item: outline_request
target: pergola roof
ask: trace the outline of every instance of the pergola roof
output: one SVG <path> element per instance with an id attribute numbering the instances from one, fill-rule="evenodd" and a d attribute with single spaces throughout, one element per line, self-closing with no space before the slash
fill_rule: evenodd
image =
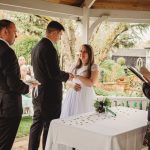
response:
<path id="1" fill-rule="evenodd" d="M 116 21 L 141 22 L 150 22 L 150 0 L 0 0 L 0 9 L 12 10 L 17 11 L 25 12 L 35 14 L 52 16 L 57 17 L 67 18 L 70 17 L 73 19 L 78 17 L 82 17 L 84 16 L 84 12 L 83 8 L 88 8 L 89 10 L 89 17 L 97 17 L 108 16 L 108 18 L 112 21 Z"/>
<path id="2" fill-rule="evenodd" d="M 87 3 L 90 7 L 91 4 L 91 8 L 94 9 L 117 9 L 128 10 L 132 10 L 145 11 L 150 10 L 150 1 L 148 0 L 91 0 L 93 1 L 89 0 L 86 3 L 86 0 L 43 0 L 46 1 L 59 4 L 63 4 L 72 6 L 81 7 L 85 6 Z"/>

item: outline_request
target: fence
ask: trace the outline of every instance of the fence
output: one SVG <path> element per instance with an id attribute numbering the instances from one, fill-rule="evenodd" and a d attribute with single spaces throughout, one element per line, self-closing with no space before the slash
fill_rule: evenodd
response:
<path id="1" fill-rule="evenodd" d="M 143 97 L 120 97 L 116 96 L 118 97 L 108 96 L 97 96 L 97 99 L 100 100 L 104 100 L 106 97 L 111 100 L 112 104 L 111 102 L 111 106 L 119 106 L 132 107 L 134 108 L 146 110 L 148 106 L 149 100 L 147 98 Z"/>

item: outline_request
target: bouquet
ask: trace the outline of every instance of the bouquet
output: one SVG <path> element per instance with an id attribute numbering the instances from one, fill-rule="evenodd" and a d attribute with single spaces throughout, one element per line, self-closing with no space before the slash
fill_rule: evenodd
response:
<path id="1" fill-rule="evenodd" d="M 94 104 L 94 106 L 96 110 L 96 112 L 102 113 L 105 112 L 109 112 L 114 116 L 116 116 L 116 113 L 115 113 L 108 108 L 111 107 L 111 103 L 110 99 L 106 98 L 105 99 L 101 101 L 97 100 L 96 101 Z"/>

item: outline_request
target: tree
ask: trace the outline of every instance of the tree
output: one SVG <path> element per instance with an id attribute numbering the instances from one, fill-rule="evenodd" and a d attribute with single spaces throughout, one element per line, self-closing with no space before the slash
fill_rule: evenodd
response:
<path id="1" fill-rule="evenodd" d="M 11 19 L 15 21 L 19 30 L 21 34 L 30 35 L 42 37 L 45 35 L 45 30 L 47 25 L 50 20 L 52 20 L 51 18 L 47 19 L 48 17 L 46 18 L 42 16 L 35 15 L 23 13 L 15 12 L 13 13 L 11 13 Z"/>
<path id="2" fill-rule="evenodd" d="M 65 26 L 66 32 L 63 36 L 62 39 L 57 45 L 59 52 L 61 65 L 63 69 L 66 69 L 66 66 L 70 66 L 72 63 L 76 58 L 76 54 L 80 47 L 82 43 L 81 42 L 81 37 L 79 32 L 78 31 L 78 25 L 76 21 L 74 21 L 76 20 L 55 18 L 46 16 L 33 15 L 25 13 L 14 12 L 4 11 L 0 11 L 0 17 L 10 19 L 14 21 L 19 29 L 19 36 L 27 35 L 31 35 L 39 38 L 43 37 L 45 33 L 45 29 L 48 23 L 52 20 L 56 20 L 60 22 Z M 105 21 L 95 29 L 91 37 L 90 42 L 94 50 L 95 56 L 97 63 L 99 63 L 103 61 L 108 58 L 109 58 L 109 54 L 114 46 L 118 48 L 123 47 L 132 47 L 139 41 L 141 36 L 143 32 L 148 31 L 146 30 L 150 28 L 148 24 L 142 24 L 116 23 L 112 23 Z"/>
<path id="3" fill-rule="evenodd" d="M 138 35 L 142 35 L 142 33 L 147 31 L 149 28 L 149 24 L 137 24 L 119 23 L 110 23 L 106 21 L 107 22 L 104 22 L 99 26 L 96 28 L 90 40 L 91 45 L 94 47 L 96 55 L 97 61 L 97 62 L 101 62 L 108 58 L 109 58 L 109 53 L 113 47 L 132 47 L 140 40 L 140 36 Z"/>
<path id="4" fill-rule="evenodd" d="M 128 30 L 127 30 L 118 36 L 118 37 L 115 42 L 114 47 L 121 48 L 130 48 L 134 47 L 139 40 L 141 40 L 142 35 L 149 30 L 149 24 L 133 23 L 135 24 L 131 23 L 133 24 L 128 24 Z"/>
<path id="5" fill-rule="evenodd" d="M 36 44 L 39 40 L 39 37 L 33 36 L 29 35 L 31 36 L 24 36 L 19 38 L 13 46 L 14 49 L 17 56 L 17 57 L 22 56 L 24 56 L 25 57 L 28 64 L 30 64 L 31 58 L 31 51 L 32 49 Z"/>

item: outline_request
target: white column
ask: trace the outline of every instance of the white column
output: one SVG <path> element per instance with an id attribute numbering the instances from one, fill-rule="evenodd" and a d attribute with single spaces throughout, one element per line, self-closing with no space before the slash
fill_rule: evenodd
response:
<path id="1" fill-rule="evenodd" d="M 82 25 L 82 30 L 83 44 L 88 44 L 89 38 L 88 39 L 89 35 L 89 8 L 85 7 L 83 7 L 83 12 Z"/>

